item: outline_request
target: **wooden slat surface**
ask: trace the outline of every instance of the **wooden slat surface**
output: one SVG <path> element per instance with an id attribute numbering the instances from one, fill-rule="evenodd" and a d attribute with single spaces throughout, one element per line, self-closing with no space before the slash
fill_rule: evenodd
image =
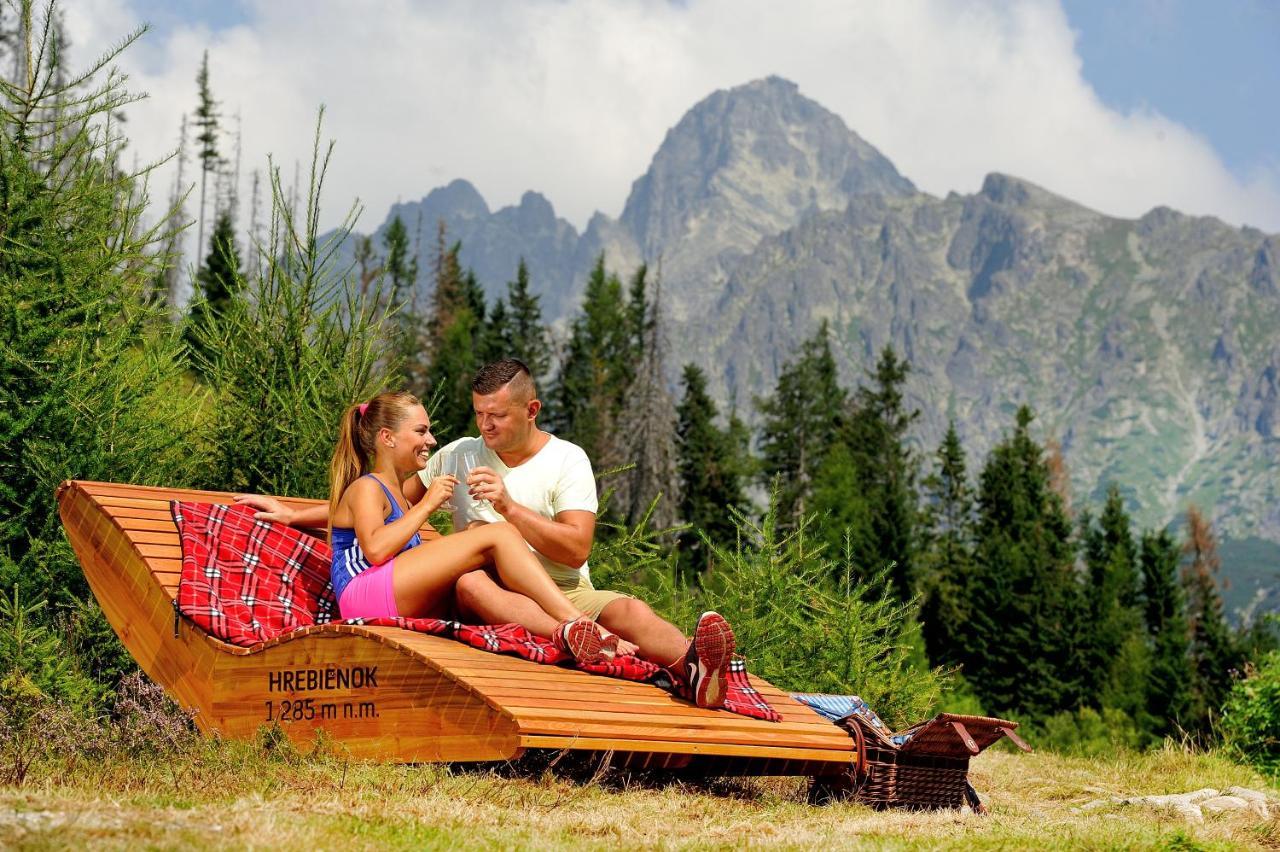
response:
<path id="1" fill-rule="evenodd" d="M 653 686 L 488 653 L 448 639 L 400 630 L 349 625 L 325 627 L 254 653 L 219 642 L 184 623 L 182 640 L 195 660 L 206 654 L 209 662 L 192 662 L 158 680 L 185 684 L 185 694 L 205 693 L 209 715 L 226 734 L 250 736 L 271 696 L 261 694 L 263 673 L 272 665 L 339 665 L 354 655 L 379 659 L 387 672 L 402 671 L 423 698 L 379 698 L 388 713 L 377 725 L 360 723 L 365 732 L 335 728 L 329 732 L 340 740 L 354 742 L 352 756 L 412 760 L 475 760 L 512 758 L 525 748 L 558 748 L 652 754 L 630 761 L 636 765 L 719 767 L 734 772 L 824 773 L 849 763 L 853 743 L 843 732 L 769 684 L 753 677 L 753 684 L 784 717 L 779 724 L 698 708 Z M 181 548 L 169 508 L 170 499 L 228 504 L 235 495 L 184 489 L 162 489 L 104 483 L 75 483 L 105 520 L 115 527 L 165 603 L 173 599 L 181 570 Z M 164 654 L 163 634 L 172 632 L 172 610 L 158 604 L 144 617 L 157 621 L 145 653 L 158 661 Z M 414 712 L 436 720 L 411 737 L 397 733 Z M 127 609 L 141 588 L 123 595 L 107 592 L 114 613 Z M 323 501 L 289 500 L 288 504 L 299 508 Z M 415 669 L 404 669 L 395 659 L 413 659 Z M 362 651 L 369 639 L 386 651 Z M 120 635 L 136 656 L 127 627 Z M 376 727 L 378 737 L 365 736 Z"/>

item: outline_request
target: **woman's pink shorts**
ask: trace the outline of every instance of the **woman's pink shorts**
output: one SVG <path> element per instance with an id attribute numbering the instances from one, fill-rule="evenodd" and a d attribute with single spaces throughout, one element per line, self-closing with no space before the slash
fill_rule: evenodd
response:
<path id="1" fill-rule="evenodd" d="M 340 614 L 343 619 L 360 618 L 394 618 L 398 616 L 394 593 L 393 580 L 394 558 L 382 564 L 366 569 L 348 582 L 338 602 Z"/>

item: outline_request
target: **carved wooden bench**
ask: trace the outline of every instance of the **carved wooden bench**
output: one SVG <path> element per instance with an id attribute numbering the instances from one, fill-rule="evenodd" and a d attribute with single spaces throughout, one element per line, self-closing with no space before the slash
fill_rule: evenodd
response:
<path id="1" fill-rule="evenodd" d="M 355 758 L 401 762 L 509 760 L 535 748 L 610 753 L 613 765 L 678 769 L 713 775 L 838 775 L 849 767 L 855 746 L 847 734 L 765 681 L 753 677 L 754 684 L 784 718 L 774 723 L 698 708 L 653 685 L 631 682 L 484 652 L 448 639 L 395 628 L 348 625 L 315 626 L 252 650 L 223 643 L 176 615 L 175 598 L 181 570 L 181 547 L 168 502 L 175 500 L 230 504 L 232 494 L 78 481 L 61 485 L 57 497 L 63 524 L 97 599 L 118 636 L 146 673 L 193 713 L 199 730 L 232 738 L 249 739 L 263 724 L 276 723 L 297 743 L 308 743 L 320 729 Z M 293 506 L 315 505 L 318 501 L 286 499 Z"/>

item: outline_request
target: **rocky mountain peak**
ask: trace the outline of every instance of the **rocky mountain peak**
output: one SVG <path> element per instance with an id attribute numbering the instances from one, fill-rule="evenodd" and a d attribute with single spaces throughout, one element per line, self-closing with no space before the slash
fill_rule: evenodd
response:
<path id="1" fill-rule="evenodd" d="M 477 218 L 489 215 L 490 208 L 475 186 L 465 179 L 455 179 L 445 186 L 433 189 L 420 203 L 424 216 L 434 219 Z"/>
<path id="2" fill-rule="evenodd" d="M 806 214 L 819 209 L 843 209 L 852 195 L 865 193 L 910 194 L 915 189 L 882 154 L 846 126 L 838 116 L 801 94 L 796 84 L 778 77 L 770 77 L 715 92 L 691 108 L 667 134 L 647 173 L 634 183 L 620 220 L 647 254 L 658 254 L 697 231 L 704 235 L 707 228 L 723 228 L 724 248 L 749 249 L 762 236 L 792 227 Z"/>

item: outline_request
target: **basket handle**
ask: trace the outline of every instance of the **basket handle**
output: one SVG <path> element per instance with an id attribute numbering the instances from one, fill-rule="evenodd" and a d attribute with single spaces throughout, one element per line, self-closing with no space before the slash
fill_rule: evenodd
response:
<path id="1" fill-rule="evenodd" d="M 854 719 L 849 727 L 855 741 L 856 755 L 854 766 L 856 782 L 860 785 L 867 774 L 866 739 L 859 720 Z"/>
<path id="2" fill-rule="evenodd" d="M 949 724 L 951 725 L 964 745 L 972 755 L 977 755 L 981 750 L 964 725 L 959 720 L 952 720 Z"/>
<path id="3" fill-rule="evenodd" d="M 1029 753 L 1032 751 L 1031 747 L 1020 738 L 1011 728 L 1002 726 L 997 729 L 1014 742 L 1015 745 L 1023 751 Z"/>

